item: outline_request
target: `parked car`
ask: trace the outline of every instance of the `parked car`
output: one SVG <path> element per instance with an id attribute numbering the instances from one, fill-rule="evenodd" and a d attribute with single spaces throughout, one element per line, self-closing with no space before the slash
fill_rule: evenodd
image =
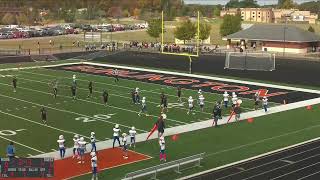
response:
<path id="1" fill-rule="evenodd" d="M 66 29 L 66 33 L 69 34 L 78 34 L 79 32 L 79 31 L 73 28 L 69 29 Z"/>

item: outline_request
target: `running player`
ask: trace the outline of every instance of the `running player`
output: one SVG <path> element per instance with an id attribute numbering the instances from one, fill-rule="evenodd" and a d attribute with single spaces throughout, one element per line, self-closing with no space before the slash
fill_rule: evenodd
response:
<path id="1" fill-rule="evenodd" d="M 182 90 L 180 86 L 178 86 L 177 89 L 178 102 L 182 102 L 181 93 Z"/>
<path id="2" fill-rule="evenodd" d="M 98 160 L 97 157 L 96 152 L 92 152 L 90 153 L 91 157 L 91 162 L 92 172 L 92 176 L 91 180 L 98 180 L 97 171 L 97 164 Z"/>
<path id="3" fill-rule="evenodd" d="M 136 104 L 136 95 L 135 90 L 134 88 L 131 92 L 131 96 L 133 104 Z"/>
<path id="4" fill-rule="evenodd" d="M 257 91 L 253 97 L 254 101 L 254 109 L 257 110 L 258 108 L 260 99 L 259 94 Z"/>
<path id="5" fill-rule="evenodd" d="M 118 82 L 120 80 L 118 79 L 119 71 L 117 69 L 113 69 L 112 73 L 114 77 L 114 82 Z"/>
<path id="6" fill-rule="evenodd" d="M 72 82 L 75 86 L 77 84 L 76 81 L 76 75 L 74 74 L 72 78 L 73 82 Z"/>
<path id="7" fill-rule="evenodd" d="M 194 107 L 194 101 L 191 95 L 188 100 L 188 104 L 189 108 L 187 114 L 189 115 L 192 111 Z"/>
<path id="8" fill-rule="evenodd" d="M 43 124 L 47 125 L 47 109 L 46 111 L 45 107 L 42 107 L 40 111 L 41 113 L 41 117 Z"/>
<path id="9" fill-rule="evenodd" d="M 167 106 L 168 107 L 167 97 L 163 92 L 161 95 L 161 106 L 160 104 L 161 109 L 161 113 L 166 113 L 168 110 Z"/>
<path id="10" fill-rule="evenodd" d="M 108 97 L 109 95 L 107 91 L 108 90 L 104 90 L 102 96 L 103 102 L 105 105 L 106 107 L 108 102 Z"/>
<path id="11" fill-rule="evenodd" d="M 264 96 L 262 100 L 264 111 L 267 112 L 268 110 L 268 100 L 266 96 Z"/>
<path id="12" fill-rule="evenodd" d="M 233 92 L 232 97 L 231 101 L 232 99 L 232 108 L 235 108 L 236 107 L 238 98 L 236 94 Z"/>
<path id="13" fill-rule="evenodd" d="M 202 94 L 202 90 L 200 88 L 198 91 L 199 96 L 200 95 Z"/>
<path id="14" fill-rule="evenodd" d="M 165 161 L 166 163 L 166 159 L 165 146 L 165 140 L 163 136 L 162 135 L 159 139 L 160 151 L 160 156 L 159 154 L 160 160 L 161 161 Z"/>
<path id="15" fill-rule="evenodd" d="M 80 139 L 78 143 L 79 145 L 79 151 L 80 161 L 77 163 L 81 164 L 79 163 L 84 163 L 84 154 L 86 150 L 86 145 L 87 143 L 84 139 L 84 137 L 80 137 Z"/>
<path id="16" fill-rule="evenodd" d="M 78 134 L 75 134 L 73 140 L 74 144 L 73 149 L 73 157 L 72 158 L 78 157 L 79 159 L 79 141 L 80 139 Z"/>
<path id="17" fill-rule="evenodd" d="M 89 93 L 88 94 L 88 98 L 91 97 L 92 97 L 93 91 L 93 82 L 91 81 L 89 81 L 88 87 Z"/>
<path id="18" fill-rule="evenodd" d="M 13 76 L 12 85 L 13 83 L 13 92 L 16 92 L 17 86 L 17 80 L 16 76 Z"/>
<path id="19" fill-rule="evenodd" d="M 204 111 L 204 101 L 205 99 L 203 95 L 201 94 L 200 93 L 199 97 L 198 101 L 199 99 L 199 105 L 202 112 Z"/>
<path id="20" fill-rule="evenodd" d="M 56 98 L 57 97 L 58 89 L 58 80 L 54 80 L 52 83 L 53 93 L 53 97 Z"/>
<path id="21" fill-rule="evenodd" d="M 113 133 L 114 131 L 113 136 L 113 147 L 114 149 L 115 142 L 118 141 L 120 147 L 121 145 L 119 137 L 119 134 L 121 131 L 118 124 L 117 123 L 113 129 Z"/>
<path id="22" fill-rule="evenodd" d="M 227 91 L 225 91 L 223 95 L 224 107 L 227 108 L 228 106 L 229 99 L 229 95 Z"/>
<path id="23" fill-rule="evenodd" d="M 75 84 L 72 84 L 71 89 L 72 97 L 74 101 L 76 98 L 76 92 L 77 88 Z"/>
<path id="24" fill-rule="evenodd" d="M 127 150 L 128 150 L 127 143 L 127 135 L 128 134 L 124 133 L 122 135 L 122 142 L 123 148 L 122 146 L 123 150 L 123 157 L 124 159 L 128 159 L 128 155 Z"/>
<path id="25" fill-rule="evenodd" d="M 65 140 L 63 135 L 60 135 L 58 140 L 57 140 L 59 148 L 60 156 L 61 159 L 63 159 L 65 155 L 65 151 L 66 153 L 65 148 Z"/>
<path id="26" fill-rule="evenodd" d="M 158 131 L 158 138 L 162 136 L 163 136 L 165 128 L 165 122 L 166 116 L 165 114 L 161 114 L 161 115 L 158 119 L 156 123 L 157 123 Z"/>
<path id="27" fill-rule="evenodd" d="M 96 152 L 97 151 L 96 147 L 96 143 L 95 132 L 91 132 L 90 140 L 91 142 L 91 151 L 89 152 Z"/>
<path id="28" fill-rule="evenodd" d="M 234 108 L 235 116 L 235 120 L 238 121 L 240 120 L 241 109 L 240 104 L 237 103 Z"/>
<path id="29" fill-rule="evenodd" d="M 146 97 L 143 97 L 141 103 L 142 107 L 141 110 L 138 114 L 138 116 L 141 116 L 141 113 L 143 113 L 147 116 L 148 116 L 146 102 Z"/>
<path id="30" fill-rule="evenodd" d="M 129 129 L 130 141 L 130 148 L 132 145 L 135 149 L 135 145 L 136 139 L 135 140 L 136 136 L 137 132 L 136 133 L 135 127 L 132 127 L 130 131 Z"/>

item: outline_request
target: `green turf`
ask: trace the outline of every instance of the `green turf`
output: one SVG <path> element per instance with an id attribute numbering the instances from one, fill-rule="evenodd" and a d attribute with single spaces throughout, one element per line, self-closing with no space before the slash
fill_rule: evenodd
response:
<path id="1" fill-rule="evenodd" d="M 168 96 L 169 103 L 177 102 L 176 89 L 161 85 L 121 79 L 119 83 L 114 83 L 113 78 L 102 76 L 77 73 L 65 71 L 44 69 L 34 69 L 30 70 L 10 71 L 1 72 L 1 74 L 18 75 L 18 89 L 17 93 L 12 92 L 11 77 L 0 78 L 0 101 L 4 103 L 0 108 L 1 130 L 9 130 L 26 129 L 12 136 L 0 136 L 0 146 L 5 147 L 11 139 L 32 148 L 16 144 L 17 152 L 20 157 L 39 154 L 42 152 L 50 152 L 57 147 L 56 140 L 59 134 L 64 134 L 67 140 L 67 146 L 72 147 L 71 139 L 75 132 L 88 137 L 92 129 L 96 132 L 98 140 L 104 140 L 112 137 L 112 128 L 116 123 L 120 124 L 122 130 L 126 131 L 133 125 L 138 129 L 138 133 L 149 131 L 155 121 L 155 118 L 145 117 L 139 117 L 136 113 L 140 110 L 140 106 L 131 104 L 130 90 L 138 86 L 142 91 L 142 96 L 147 97 L 148 112 L 155 117 L 159 115 L 160 92 L 164 91 Z M 180 135 L 179 141 L 173 142 L 167 138 L 167 147 L 170 160 L 176 159 L 202 152 L 212 154 L 205 159 L 203 168 L 198 168 L 186 171 L 183 175 L 214 167 L 245 158 L 315 137 L 320 126 L 317 118 L 320 113 L 316 107 L 313 111 L 307 111 L 302 107 L 301 109 L 284 112 L 257 118 L 253 124 L 239 123 L 219 128 L 210 128 Z M 216 100 L 221 100 L 222 96 L 212 93 L 205 93 L 206 101 L 206 107 L 205 112 L 200 112 L 198 106 L 195 115 L 188 115 L 186 106 L 169 109 L 168 115 L 167 126 L 172 127 L 187 124 L 193 121 L 202 121 L 210 118 L 213 105 Z M 155 140 L 142 143 L 138 143 L 136 151 L 155 157 L 150 160 L 105 171 L 100 173 L 100 179 L 120 179 L 128 172 L 158 164 L 158 155 L 159 147 Z M 70 96 L 70 87 L 72 74 L 77 74 L 79 89 L 77 101 L 73 101 Z M 49 126 L 42 126 L 40 119 L 40 106 L 47 106 Z M 59 79 L 59 96 L 56 100 L 52 96 L 50 83 L 55 79 Z M 101 101 L 101 93 L 106 88 L 110 94 L 110 104 L 106 108 Z M 94 98 L 87 98 L 88 92 L 87 88 L 89 79 L 94 82 Z M 253 101 L 244 98 L 243 106 L 245 111 L 252 110 Z M 183 90 L 184 99 L 191 95 L 196 98 L 197 92 L 193 90 Z M 178 177 L 170 172 L 170 176 L 164 175 L 162 179 L 170 179 Z M 102 117 L 107 114 L 114 114 L 109 120 Z M 225 115 L 229 114 L 229 109 L 223 111 Z M 0 156 L 5 156 L 4 151 L 0 151 Z M 78 179 L 88 179 L 87 175 Z"/>

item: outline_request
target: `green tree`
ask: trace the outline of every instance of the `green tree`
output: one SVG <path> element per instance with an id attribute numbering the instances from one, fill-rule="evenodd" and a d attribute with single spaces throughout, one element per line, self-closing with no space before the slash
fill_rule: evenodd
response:
<path id="1" fill-rule="evenodd" d="M 194 23 L 191 22 L 190 19 L 188 19 L 180 24 L 180 25 L 175 28 L 174 34 L 176 38 L 184 41 L 184 45 L 186 40 L 190 40 L 195 37 L 196 31 L 197 33 L 197 28 Z"/>
<path id="2" fill-rule="evenodd" d="M 2 23 L 5 24 L 9 25 L 10 24 L 15 24 L 16 23 L 16 19 L 14 15 L 10 13 L 6 13 L 3 17 L 2 19 Z"/>
<path id="3" fill-rule="evenodd" d="M 293 0 L 278 0 L 278 7 L 284 9 L 291 9 L 296 7 L 296 5 Z"/>
<path id="4" fill-rule="evenodd" d="M 230 34 L 232 34 L 241 30 L 241 18 L 240 16 L 226 15 L 225 15 L 223 19 L 223 21 L 220 27 L 220 33 L 222 36 L 226 36 Z"/>
<path id="5" fill-rule="evenodd" d="M 200 22 L 200 26 L 199 39 L 203 41 L 204 40 L 208 39 L 210 35 L 211 29 L 211 25 L 207 23 L 202 22 L 201 24 Z"/>
<path id="6" fill-rule="evenodd" d="M 220 10 L 219 6 L 215 6 L 213 10 L 214 17 L 220 17 L 220 16 L 221 8 Z"/>
<path id="7" fill-rule="evenodd" d="M 157 41 L 157 38 L 159 38 L 162 31 L 161 27 L 162 29 L 161 19 L 157 18 L 158 19 L 152 19 L 148 21 L 148 27 L 147 32 L 149 36 L 155 38 Z"/>
<path id="8" fill-rule="evenodd" d="M 24 13 L 20 13 L 20 14 L 16 16 L 17 23 L 20 25 L 28 25 L 30 20 L 28 18 Z"/>
<path id="9" fill-rule="evenodd" d="M 312 26 L 309 26 L 308 30 L 309 32 L 313 32 L 314 34 L 315 30 Z"/>
<path id="10" fill-rule="evenodd" d="M 226 5 L 226 7 L 231 8 L 252 8 L 259 7 L 259 6 L 256 1 L 257 0 L 240 0 L 242 1 L 236 0 L 230 0 Z"/>

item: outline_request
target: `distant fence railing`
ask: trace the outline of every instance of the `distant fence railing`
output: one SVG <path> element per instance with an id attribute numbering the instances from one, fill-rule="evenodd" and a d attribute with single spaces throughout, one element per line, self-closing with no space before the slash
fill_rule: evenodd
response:
<path id="1" fill-rule="evenodd" d="M 157 179 L 157 175 L 158 173 L 163 171 L 172 169 L 177 168 L 175 171 L 175 172 L 180 174 L 182 170 L 181 167 L 181 166 L 193 163 L 195 163 L 194 167 L 200 167 L 201 160 L 204 158 L 205 154 L 206 153 L 202 153 L 200 154 L 199 154 L 191 156 L 177 160 L 151 167 L 133 172 L 126 174 L 125 178 L 121 179 L 124 180 L 129 180 L 143 177 L 151 175 L 153 175 L 152 179 Z"/>

